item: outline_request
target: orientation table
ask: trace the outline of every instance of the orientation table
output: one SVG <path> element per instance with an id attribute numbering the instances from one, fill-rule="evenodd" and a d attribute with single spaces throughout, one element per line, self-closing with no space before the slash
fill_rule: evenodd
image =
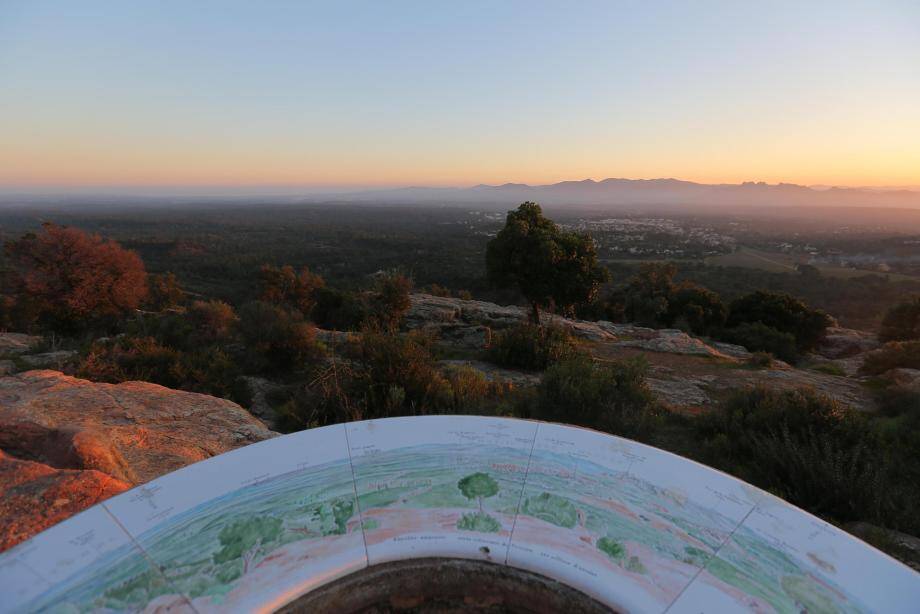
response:
<path id="1" fill-rule="evenodd" d="M 376 564 L 428 557 L 473 559 L 548 576 L 620 612 L 920 612 L 920 574 L 829 524 L 747 483 L 679 456 L 626 439 L 576 427 L 525 420 L 467 416 L 418 416 L 339 424 L 277 437 L 198 462 L 109 499 L 0 554 L 0 612 L 134 612 L 162 608 L 177 612 L 273 611 L 314 589 Z"/>

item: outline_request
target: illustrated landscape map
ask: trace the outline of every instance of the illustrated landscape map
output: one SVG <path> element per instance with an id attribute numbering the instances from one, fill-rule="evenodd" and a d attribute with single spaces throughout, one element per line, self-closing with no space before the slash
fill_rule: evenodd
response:
<path id="1" fill-rule="evenodd" d="M 476 559 L 533 571 L 563 582 L 622 612 L 915 612 L 920 600 L 920 575 L 834 527 L 736 479 L 655 448 L 589 430 L 521 420 L 454 416 L 426 416 L 341 424 L 275 438 L 192 465 L 106 501 L 0 555 L 0 612 L 138 612 L 159 607 L 191 612 L 270 611 L 319 586 L 366 567 L 388 561 L 430 556 Z"/>

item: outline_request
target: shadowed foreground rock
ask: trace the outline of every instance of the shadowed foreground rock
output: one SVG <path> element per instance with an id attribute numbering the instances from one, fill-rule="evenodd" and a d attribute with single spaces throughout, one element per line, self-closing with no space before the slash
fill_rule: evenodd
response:
<path id="1" fill-rule="evenodd" d="M 126 382 L 118 385 L 90 382 L 54 371 L 40 370 L 0 378 L 0 450 L 4 451 L 5 472 L 23 471 L 27 478 L 7 478 L 0 486 L 0 526 L 16 525 L 21 527 L 9 540 L 20 541 L 74 513 L 120 491 L 195 462 L 277 435 L 238 405 L 228 400 L 200 394 L 179 391 L 144 382 Z M 52 506 L 58 500 L 60 510 L 37 513 L 30 501 L 39 506 Z M 14 545 L 3 540 L 0 549 Z"/>

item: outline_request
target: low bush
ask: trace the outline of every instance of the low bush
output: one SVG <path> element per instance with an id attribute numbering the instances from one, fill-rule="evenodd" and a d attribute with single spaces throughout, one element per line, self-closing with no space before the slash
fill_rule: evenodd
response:
<path id="1" fill-rule="evenodd" d="M 753 352 L 764 352 L 788 363 L 795 363 L 798 359 L 798 354 L 795 337 L 790 333 L 783 332 L 759 322 L 741 324 L 733 328 L 724 330 L 720 336 L 722 340 L 742 346 Z"/>
<path id="2" fill-rule="evenodd" d="M 147 381 L 174 388 L 219 396 L 246 404 L 246 390 L 239 384 L 240 371 L 235 361 L 218 347 L 208 347 L 186 352 L 165 346 L 152 337 L 126 337 L 111 342 L 103 341 L 93 343 L 76 368 L 76 375 L 94 381 L 117 383 L 128 381 Z"/>
<path id="3" fill-rule="evenodd" d="M 369 308 L 359 295 L 352 292 L 325 287 L 315 291 L 314 296 L 315 303 L 312 312 L 312 320 L 321 328 L 330 330 L 351 331 L 357 331 L 367 323 L 369 316 Z"/>
<path id="4" fill-rule="evenodd" d="M 502 527 L 498 520 L 488 514 L 478 512 L 463 514 L 458 521 L 456 526 L 460 530 L 488 533 L 495 533 L 500 531 Z"/>
<path id="5" fill-rule="evenodd" d="M 908 341 L 906 342 L 889 342 L 879 349 L 867 354 L 860 369 L 863 374 L 872 375 L 879 375 L 896 368 L 920 369 L 920 341 Z"/>
<path id="6" fill-rule="evenodd" d="M 535 417 L 545 420 L 579 425 L 618 434 L 636 437 L 648 432 L 653 428 L 658 416 L 658 408 L 645 380 L 647 365 L 643 358 L 609 363 L 596 363 L 584 356 L 556 364 L 548 369 L 539 386 L 534 409 Z"/>
<path id="7" fill-rule="evenodd" d="M 870 520 L 876 522 L 895 522 L 904 516 L 904 510 L 909 498 L 896 477 L 890 454 L 866 418 L 844 409 L 834 401 L 808 390 L 772 391 L 761 387 L 738 392 L 719 408 L 695 420 L 696 432 L 702 442 L 702 460 L 710 465 L 730 472 L 816 514 L 839 520 Z"/>
<path id="8" fill-rule="evenodd" d="M 884 342 L 891 341 L 907 341 L 920 339 L 920 295 L 897 304 L 888 310 L 881 324 L 879 332 L 879 339 Z"/>
<path id="9" fill-rule="evenodd" d="M 290 312 L 280 307 L 261 301 L 253 301 L 241 307 L 239 329 L 246 348 L 244 361 L 250 370 L 262 373 L 283 373 L 306 369 L 323 358 L 325 353 L 323 346 L 316 340 L 315 326 L 303 320 L 299 312 Z"/>
<path id="10" fill-rule="evenodd" d="M 352 377 L 351 396 L 361 408 L 365 419 L 401 415 L 416 415 L 440 412 L 449 407 L 451 394 L 450 385 L 437 369 L 431 350 L 431 339 L 420 334 L 397 335 L 365 330 L 348 349 L 348 357 L 352 363 Z"/>
<path id="11" fill-rule="evenodd" d="M 532 370 L 543 370 L 557 362 L 572 358 L 578 354 L 573 338 L 563 329 L 553 325 L 538 326 L 527 323 L 523 323 L 495 334 L 487 351 L 487 359 L 502 367 Z"/>

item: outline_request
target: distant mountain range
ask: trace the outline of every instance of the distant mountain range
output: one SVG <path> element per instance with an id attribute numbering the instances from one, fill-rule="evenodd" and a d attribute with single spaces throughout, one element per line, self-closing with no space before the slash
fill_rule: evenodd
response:
<path id="1" fill-rule="evenodd" d="M 602 180 L 567 181 L 546 185 L 534 185 L 507 183 L 502 185 L 479 185 L 468 188 L 413 187 L 364 191 L 338 195 L 333 199 L 412 204 L 421 203 L 489 203 L 505 205 L 530 200 L 546 205 L 574 205 L 592 207 L 652 205 L 667 206 L 691 205 L 697 207 L 770 207 L 777 206 L 810 207 L 814 206 L 920 208 L 920 192 L 907 190 L 856 188 L 819 188 L 783 183 L 746 182 L 741 184 L 704 184 L 674 179 L 656 179 L 642 180 L 611 178 Z"/>

